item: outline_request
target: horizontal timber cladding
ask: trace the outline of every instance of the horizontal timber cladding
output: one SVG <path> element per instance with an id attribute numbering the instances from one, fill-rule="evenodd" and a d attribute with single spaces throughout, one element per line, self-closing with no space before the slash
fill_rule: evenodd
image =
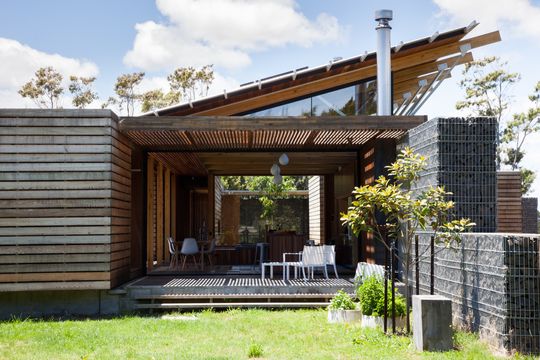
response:
<path id="1" fill-rule="evenodd" d="M 116 115 L 107 110 L 0 110 L 0 291 L 80 289 L 108 289 L 129 280 L 131 227 L 131 144 L 118 130 Z"/>

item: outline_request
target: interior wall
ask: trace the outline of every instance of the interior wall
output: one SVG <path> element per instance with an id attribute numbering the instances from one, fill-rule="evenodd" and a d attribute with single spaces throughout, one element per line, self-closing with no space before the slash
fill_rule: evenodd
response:
<path id="1" fill-rule="evenodd" d="M 334 205 L 334 211 L 332 231 L 332 238 L 336 246 L 336 261 L 340 264 L 354 264 L 357 260 L 355 239 L 351 237 L 348 228 L 343 226 L 340 220 L 340 214 L 347 211 L 349 204 L 349 198 L 354 188 L 357 170 L 356 161 L 354 161 L 340 168 L 334 176 L 334 197 L 333 201 Z"/>

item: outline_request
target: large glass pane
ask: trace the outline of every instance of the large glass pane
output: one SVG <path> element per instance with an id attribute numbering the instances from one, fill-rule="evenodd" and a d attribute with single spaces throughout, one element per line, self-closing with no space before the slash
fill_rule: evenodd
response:
<path id="1" fill-rule="evenodd" d="M 312 116 L 342 116 L 355 115 L 355 99 L 354 86 L 349 87 L 333 91 L 319 95 L 313 97 L 312 106 Z"/>
<path id="2" fill-rule="evenodd" d="M 248 115 L 249 116 L 311 116 L 311 98 L 299 100 L 293 102 L 262 110 L 256 112 Z"/>

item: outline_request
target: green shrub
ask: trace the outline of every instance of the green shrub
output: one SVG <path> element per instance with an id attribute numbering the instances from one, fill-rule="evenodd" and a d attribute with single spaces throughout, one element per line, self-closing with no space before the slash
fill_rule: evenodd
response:
<path id="1" fill-rule="evenodd" d="M 261 345 L 257 343 L 251 343 L 248 350 L 248 358 L 257 358 L 262 357 L 263 353 L 263 349 Z"/>
<path id="2" fill-rule="evenodd" d="M 384 282 L 382 278 L 374 275 L 366 277 L 361 285 L 357 289 L 357 296 L 360 301 L 360 308 L 364 315 L 373 316 L 384 316 Z M 401 316 L 406 314 L 406 309 L 405 298 L 400 294 L 396 292 L 395 303 L 395 308 L 396 316 Z M 387 315 L 391 317 L 392 302 L 391 289 L 391 285 L 389 281 L 388 286 L 388 302 Z"/>
<path id="3" fill-rule="evenodd" d="M 356 305 L 350 296 L 342 290 L 339 290 L 334 297 L 333 297 L 329 306 L 329 309 L 336 310 L 354 310 L 356 309 Z"/>

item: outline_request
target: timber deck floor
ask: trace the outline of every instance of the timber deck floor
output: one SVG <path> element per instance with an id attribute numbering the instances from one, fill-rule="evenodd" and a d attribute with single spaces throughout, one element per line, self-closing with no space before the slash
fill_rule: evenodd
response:
<path id="1" fill-rule="evenodd" d="M 339 289 L 353 295 L 355 288 L 353 282 L 347 278 L 318 278 L 305 280 L 301 279 L 284 280 L 280 278 L 264 279 L 259 276 L 146 276 L 127 285 L 125 289 L 134 309 L 176 309 L 246 307 L 268 307 L 272 308 L 285 307 L 323 307 L 328 305 L 331 299 Z"/>

